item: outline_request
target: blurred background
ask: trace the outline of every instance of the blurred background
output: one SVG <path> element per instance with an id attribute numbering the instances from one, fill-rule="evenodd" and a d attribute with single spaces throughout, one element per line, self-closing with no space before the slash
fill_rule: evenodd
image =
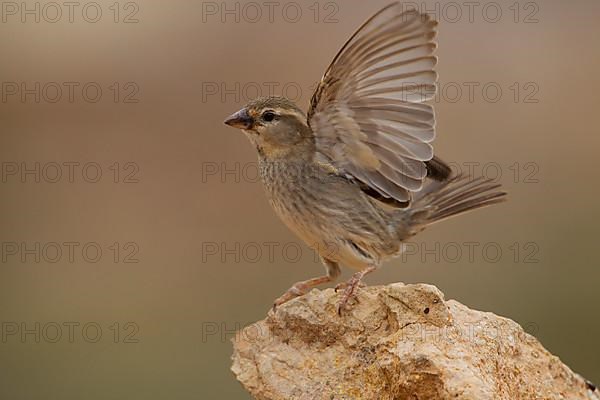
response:
<path id="1" fill-rule="evenodd" d="M 388 0 L 362 1 L 205 2 L 154 1 L 132 2 L 1 2 L 1 14 L 0 191 L 0 399 L 250 399 L 229 370 L 235 330 L 264 317 L 274 300 L 296 281 L 319 275 L 323 269 L 313 253 L 287 230 L 270 209 L 256 175 L 256 153 L 241 133 L 222 124 L 223 119 L 256 95 L 284 94 L 306 109 L 312 90 L 337 50 L 366 18 L 386 4 Z M 407 2 L 440 20 L 438 43 L 440 93 L 435 100 L 438 123 L 437 154 L 461 170 L 498 179 L 510 193 L 510 202 L 438 224 L 414 238 L 407 253 L 367 279 L 368 284 L 427 282 L 438 286 L 448 298 L 516 320 L 570 367 L 591 381 L 600 382 L 600 312 L 597 246 L 599 227 L 597 160 L 600 137 L 596 123 L 600 60 L 598 48 L 600 5 L 599 1 L 514 0 L 490 2 Z"/>

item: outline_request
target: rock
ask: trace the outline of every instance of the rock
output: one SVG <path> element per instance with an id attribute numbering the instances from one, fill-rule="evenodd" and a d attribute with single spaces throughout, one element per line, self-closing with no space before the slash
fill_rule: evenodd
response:
<path id="1" fill-rule="evenodd" d="M 392 285 L 362 288 L 358 294 L 358 302 L 340 318 L 336 310 L 340 294 L 330 289 L 322 291 L 315 290 L 280 307 L 275 313 L 270 312 L 266 319 L 246 327 L 235 338 L 232 370 L 237 378 L 256 399 L 266 400 L 313 399 L 399 399 L 548 400 L 599 400 L 600 394 L 592 384 L 573 372 L 516 323 L 491 313 L 472 310 L 453 300 L 445 301 L 442 293 L 435 287 L 423 284 L 409 285 L 398 283 Z"/>

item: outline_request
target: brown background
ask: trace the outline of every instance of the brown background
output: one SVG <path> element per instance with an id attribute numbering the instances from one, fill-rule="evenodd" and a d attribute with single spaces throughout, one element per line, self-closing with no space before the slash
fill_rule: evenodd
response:
<path id="1" fill-rule="evenodd" d="M 85 22 L 78 7 L 71 24 L 66 14 L 57 23 L 9 15 L 0 25 L 2 94 L 14 83 L 47 88 L 37 104 L 34 95 L 9 95 L 0 104 L 0 159 L 5 170 L 18 165 L 18 174 L 5 176 L 0 186 L 0 241 L 4 244 L 0 269 L 0 317 L 4 336 L 0 344 L 0 399 L 153 399 L 248 399 L 229 371 L 232 330 L 263 317 L 273 300 L 296 281 L 320 274 L 322 266 L 273 215 L 254 176 L 255 152 L 240 133 L 223 125 L 221 120 L 255 94 L 257 84 L 264 95 L 274 81 L 305 108 L 313 86 L 339 47 L 365 18 L 387 1 L 321 1 L 316 24 L 313 1 L 295 2 L 303 16 L 293 24 L 294 8 L 283 18 L 281 1 L 270 23 L 266 7 L 256 23 L 254 11 L 239 3 L 240 16 L 203 15 L 203 2 L 167 1 L 138 1 L 137 23 L 122 22 L 134 7 L 121 2 L 118 24 L 108 1 L 99 3 L 103 13 L 99 23 Z M 510 202 L 440 224 L 416 237 L 415 242 L 435 251 L 395 260 L 367 280 L 371 284 L 399 281 L 435 283 L 449 298 L 517 320 L 573 369 L 593 381 L 600 382 L 598 269 L 598 154 L 600 139 L 597 125 L 600 3 L 596 0 L 519 2 L 517 23 L 512 0 L 495 2 L 496 8 L 475 7 L 472 23 L 465 5 L 458 21 L 454 10 L 440 5 L 439 65 L 440 83 L 447 92 L 436 100 L 438 124 L 437 154 L 464 167 L 467 162 L 480 163 L 474 172 L 496 175 L 510 193 Z M 65 176 L 51 184 L 53 163 L 78 162 L 72 183 Z M 50 83 L 79 82 L 71 103 L 65 91 L 55 104 Z M 34 247 L 36 242 L 48 248 L 38 263 L 30 253 L 9 251 L 14 243 Z M 102 97 L 95 104 L 82 97 L 81 88 L 90 81 L 102 88 Z M 82 178 L 82 165 L 97 162 L 103 174 L 96 184 Z M 136 103 L 115 102 L 110 86 L 117 82 L 122 95 L 137 87 Z M 81 248 L 91 241 L 103 250 L 97 263 L 84 259 Z M 29 169 L 40 163 L 40 183 L 31 175 L 20 176 L 22 161 Z M 486 99 L 481 91 L 485 84 L 500 86 L 503 95 L 495 103 L 493 86 Z M 62 242 L 78 242 L 72 263 Z M 61 244 L 63 256 L 51 263 L 53 242 Z M 39 322 L 40 342 L 31 333 L 22 337 L 21 324 L 33 331 Z M 71 344 L 65 322 L 79 323 Z M 466 242 L 478 242 L 473 259 L 468 258 Z M 136 264 L 123 259 L 137 245 Z M 480 84 L 469 100 L 466 82 Z M 122 182 L 137 166 L 136 183 Z M 122 343 L 137 326 L 136 343 Z M 88 342 L 96 336 L 94 325 L 103 331 L 96 344 Z M 503 11 L 500 21 L 492 24 L 497 7 Z M 117 184 L 110 166 L 119 162 Z M 63 335 L 53 344 L 56 324 Z M 464 252 L 454 263 L 456 246 Z M 333 11 L 333 24 L 322 21 Z M 94 178 L 94 169 L 87 169 L 86 179 Z M 121 248 L 115 263 L 114 242 Z M 503 254 L 493 263 L 497 247 Z M 455 85 L 464 89 L 456 99 Z M 515 100 L 514 83 L 521 89 Z M 238 170 L 221 177 L 220 171 Z M 267 253 L 274 241 L 273 258 Z"/>

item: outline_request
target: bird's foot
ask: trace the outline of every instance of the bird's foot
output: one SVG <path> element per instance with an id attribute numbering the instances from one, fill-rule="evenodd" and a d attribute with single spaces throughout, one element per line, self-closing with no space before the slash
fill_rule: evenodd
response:
<path id="1" fill-rule="evenodd" d="M 335 291 L 343 289 L 343 292 L 337 308 L 338 315 L 341 316 L 343 311 L 347 310 L 350 300 L 358 301 L 356 294 L 358 288 L 366 286 L 361 281 L 363 275 L 359 272 L 354 274 L 347 282 L 340 283 L 335 287 Z"/>
<path id="2" fill-rule="evenodd" d="M 282 295 L 274 301 L 273 308 L 274 313 L 278 307 L 283 304 L 290 300 L 303 295 L 306 294 L 309 288 L 302 282 L 298 282 L 291 287 Z"/>
<path id="3" fill-rule="evenodd" d="M 278 307 L 283 304 L 292 299 L 306 294 L 309 290 L 318 285 L 324 283 L 331 281 L 333 279 L 329 276 L 320 276 L 322 277 L 313 278 L 305 281 L 297 282 L 281 296 L 275 300 L 273 307 L 274 313 Z"/>
<path id="4" fill-rule="evenodd" d="M 336 292 L 342 289 L 344 290 L 342 294 L 341 298 L 338 304 L 337 313 L 341 316 L 343 311 L 347 309 L 349 304 L 350 300 L 358 301 L 356 295 L 357 289 L 367 286 L 362 282 L 362 278 L 367 274 L 375 270 L 377 267 L 371 266 L 361 271 L 356 273 L 346 282 L 341 283 L 336 286 L 335 289 Z"/>

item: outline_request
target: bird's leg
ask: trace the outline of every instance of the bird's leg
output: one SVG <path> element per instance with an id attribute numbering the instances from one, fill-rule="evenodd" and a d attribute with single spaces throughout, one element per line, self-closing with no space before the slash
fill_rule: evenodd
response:
<path id="1" fill-rule="evenodd" d="M 321 259 L 326 269 L 326 275 L 299 282 L 296 283 L 281 296 L 274 301 L 273 310 L 275 311 L 277 307 L 296 297 L 304 295 L 312 288 L 321 284 L 333 281 L 341 274 L 339 266 L 336 262 L 321 257 Z"/>
<path id="2" fill-rule="evenodd" d="M 336 286 L 336 291 L 343 288 L 344 290 L 342 296 L 338 305 L 338 313 L 341 317 L 342 310 L 346 309 L 347 304 L 351 298 L 355 297 L 356 290 L 358 287 L 363 285 L 361 281 L 364 276 L 372 272 L 378 268 L 375 266 L 370 266 L 356 273 L 346 282 Z"/>

